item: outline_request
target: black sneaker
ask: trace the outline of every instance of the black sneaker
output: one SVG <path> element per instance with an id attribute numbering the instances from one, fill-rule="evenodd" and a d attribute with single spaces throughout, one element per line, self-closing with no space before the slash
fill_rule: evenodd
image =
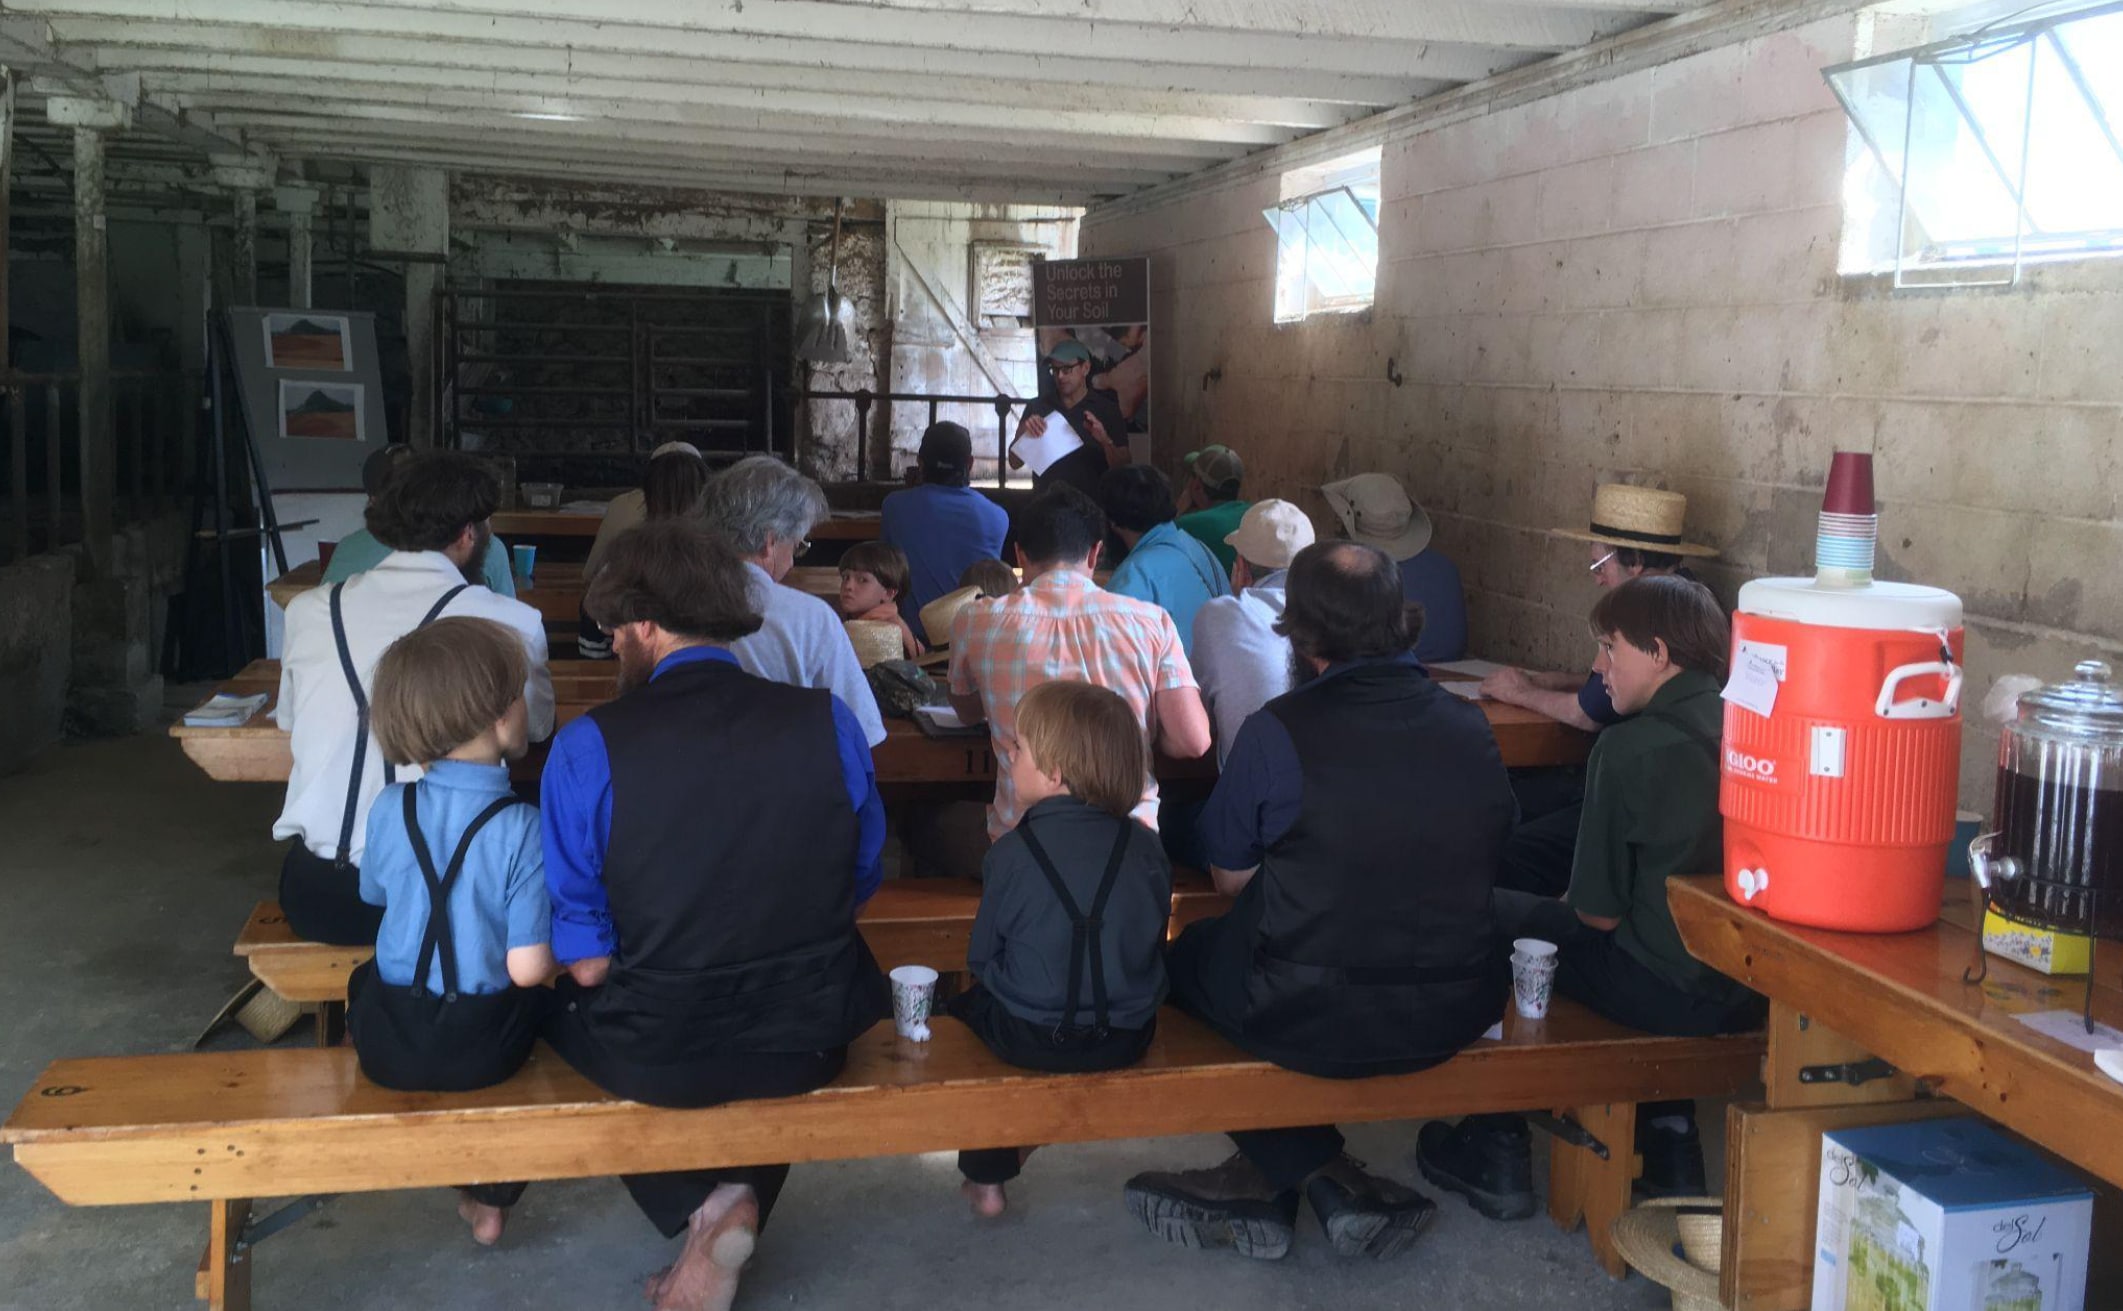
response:
<path id="1" fill-rule="evenodd" d="M 1643 1173 L 1634 1186 L 1636 1194 L 1642 1198 L 1695 1197 L 1707 1195 L 1706 1169 L 1701 1140 L 1694 1117 L 1690 1114 L 1685 1130 L 1675 1130 L 1657 1127 L 1649 1122 L 1640 1123 L 1637 1135 L 1637 1149 L 1643 1161 Z"/>
<path id="2" fill-rule="evenodd" d="M 1360 1163 L 1344 1154 L 1308 1179 L 1304 1191 L 1336 1252 L 1343 1257 L 1367 1256 L 1378 1260 L 1397 1256 L 1407 1250 L 1437 1212 L 1435 1202 L 1396 1181 L 1367 1173 Z"/>
<path id="3" fill-rule="evenodd" d="M 1294 1236 L 1298 1197 L 1294 1190 L 1277 1193 L 1243 1154 L 1235 1154 L 1217 1167 L 1194 1171 L 1141 1173 L 1127 1182 L 1124 1195 L 1129 1212 L 1161 1239 L 1191 1248 L 1231 1248 L 1247 1258 L 1276 1261 L 1288 1255 Z"/>
<path id="4" fill-rule="evenodd" d="M 1518 1220 L 1533 1216 L 1538 1206 L 1532 1183 L 1530 1133 L 1523 1120 L 1513 1116 L 1469 1116 L 1456 1127 L 1437 1120 L 1423 1126 L 1419 1134 L 1416 1158 L 1421 1175 L 1436 1187 L 1461 1194 L 1481 1215 L 1494 1220 Z"/>

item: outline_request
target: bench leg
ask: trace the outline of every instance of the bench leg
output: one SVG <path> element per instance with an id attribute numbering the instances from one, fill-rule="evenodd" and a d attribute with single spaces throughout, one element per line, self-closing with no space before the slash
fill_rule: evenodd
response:
<path id="1" fill-rule="evenodd" d="M 315 1017 L 317 1045 L 321 1048 L 331 1048 L 339 1044 L 345 1033 L 345 1003 L 327 1001 L 318 1003 Z"/>
<path id="2" fill-rule="evenodd" d="M 1552 1221 L 1567 1233 L 1583 1221 L 1597 1262 L 1611 1277 L 1624 1278 L 1628 1268 L 1612 1242 L 1611 1224 L 1631 1206 L 1632 1186 L 1640 1167 L 1635 1150 L 1635 1104 L 1619 1103 L 1576 1108 L 1567 1114 L 1609 1149 L 1606 1160 L 1587 1147 L 1574 1146 L 1559 1138 L 1551 1140 L 1548 1211 Z"/>
<path id="3" fill-rule="evenodd" d="M 196 1290 L 212 1311 L 251 1311 L 251 1252 L 242 1239 L 251 1208 L 249 1199 L 211 1201 L 209 1241 L 200 1273 L 202 1287 Z"/>

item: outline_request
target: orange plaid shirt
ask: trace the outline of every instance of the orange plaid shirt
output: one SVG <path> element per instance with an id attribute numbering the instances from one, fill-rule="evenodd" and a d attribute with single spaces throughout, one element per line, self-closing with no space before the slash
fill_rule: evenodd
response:
<path id="1" fill-rule="evenodd" d="M 1150 767 L 1149 722 L 1152 698 L 1159 692 L 1198 686 L 1171 618 L 1161 607 L 1104 591 L 1086 573 L 1055 569 L 1006 597 L 974 602 L 959 610 L 952 627 L 949 687 L 954 696 L 981 696 L 998 761 L 996 794 L 987 814 L 991 840 L 1015 827 L 1021 812 L 1004 762 L 1017 747 L 1013 716 L 1018 699 L 1039 683 L 1068 680 L 1093 683 L 1122 695 L 1145 728 L 1145 793 L 1133 815 L 1155 830 L 1159 795 Z"/>

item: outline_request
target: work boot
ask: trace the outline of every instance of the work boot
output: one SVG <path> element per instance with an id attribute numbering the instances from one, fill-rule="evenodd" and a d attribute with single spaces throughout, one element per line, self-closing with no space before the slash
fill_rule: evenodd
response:
<path id="1" fill-rule="evenodd" d="M 1685 1117 L 1685 1127 L 1675 1128 L 1663 1122 L 1684 1117 L 1662 1116 L 1640 1122 L 1637 1135 L 1637 1149 L 1643 1161 L 1643 1174 L 1636 1182 L 1635 1191 L 1641 1198 L 1695 1197 L 1707 1194 L 1706 1170 L 1702 1146 L 1695 1118 L 1692 1113 Z"/>
<path id="2" fill-rule="evenodd" d="M 1520 1220 L 1534 1215 L 1537 1205 L 1532 1180 L 1530 1132 L 1518 1116 L 1466 1116 L 1456 1128 L 1437 1120 L 1423 1126 L 1418 1137 L 1417 1163 L 1422 1176 L 1435 1186 L 1461 1194 L 1481 1215 L 1494 1220 Z"/>
<path id="3" fill-rule="evenodd" d="M 1275 1261 L 1287 1256 L 1293 1240 L 1298 1201 L 1296 1190 L 1276 1192 L 1255 1166 L 1241 1154 L 1234 1154 L 1219 1166 L 1198 1171 L 1141 1173 L 1127 1182 L 1124 1195 L 1130 1213 L 1161 1239 L 1192 1248 L 1230 1247 L 1245 1257 Z"/>
<path id="4" fill-rule="evenodd" d="M 1346 1154 L 1342 1154 L 1309 1178 L 1304 1185 L 1305 1194 L 1338 1255 L 1346 1257 L 1365 1256 L 1384 1260 L 1404 1253 L 1436 1213 L 1436 1205 L 1429 1198 L 1393 1180 L 1371 1174 Z"/>

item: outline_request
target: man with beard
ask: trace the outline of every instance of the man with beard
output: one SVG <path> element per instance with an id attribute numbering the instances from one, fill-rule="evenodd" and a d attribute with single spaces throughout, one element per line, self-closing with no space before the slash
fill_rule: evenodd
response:
<path id="1" fill-rule="evenodd" d="M 1172 1000 L 1256 1056 L 1316 1078 L 1350 1078 L 1418 1071 L 1440 1063 L 1480 1036 L 1501 1014 L 1505 995 L 1490 899 L 1494 870 L 1514 816 L 1514 801 L 1497 746 L 1481 711 L 1433 684 L 1417 663 L 1396 565 L 1376 548 L 1339 541 L 1305 547 L 1288 569 L 1286 607 L 1275 629 L 1291 641 L 1296 686 L 1244 722 L 1200 822 L 1201 836 L 1218 890 L 1237 899 L 1229 914 L 1189 926 L 1167 956 Z M 1250 1257 L 1279 1260 L 1291 1245 L 1300 1195 L 1310 1203 L 1339 1255 L 1385 1257 L 1404 1251 L 1435 1212 L 1435 1203 L 1397 1182 L 1368 1174 L 1344 1153 L 1341 1134 L 1324 1126 L 1232 1133 L 1238 1152 L 1215 1169 L 1138 1175 L 1125 1189 L 1129 1210 L 1158 1236 L 1189 1246 L 1229 1246 Z"/>
<path id="2" fill-rule="evenodd" d="M 366 528 L 391 553 L 354 578 L 306 591 L 288 605 L 275 722 L 290 733 L 292 762 L 284 807 L 272 830 L 276 838 L 293 839 L 281 872 L 280 900 L 290 928 L 305 939 L 342 945 L 374 945 L 382 911 L 359 898 L 359 867 L 371 803 L 387 784 L 407 777 L 386 764 L 368 728 L 368 695 L 375 665 L 392 641 L 444 614 L 494 620 L 515 631 L 524 641 L 530 674 L 524 690 L 532 739 L 542 739 L 552 732 L 554 708 L 543 619 L 533 607 L 477 586 L 492 539 L 489 520 L 500 502 L 499 482 L 487 464 L 458 452 L 431 452 L 406 459 L 365 511 Z"/>
<path id="3" fill-rule="evenodd" d="M 1039 490 L 1058 484 L 1071 485 L 1096 501 L 1105 472 L 1132 462 L 1125 416 L 1113 391 L 1091 385 L 1093 358 L 1088 348 L 1073 338 L 1065 338 L 1054 346 L 1043 362 L 1054 383 L 1054 400 L 1043 399 L 1028 406 L 1017 430 L 1017 437 L 1038 436 L 1046 431 L 1048 416 L 1060 413 L 1083 441 L 1083 446 L 1059 459 L 1034 479 Z"/>
<path id="4" fill-rule="evenodd" d="M 547 1039 L 578 1070 L 608 1092 L 652 1105 L 685 1108 L 804 1093 L 830 1082 L 842 1069 L 848 1043 L 889 1012 L 887 985 L 855 928 L 855 909 L 876 890 L 885 824 L 865 737 L 852 710 L 833 692 L 770 681 L 744 671 L 729 646 L 761 627 L 740 559 L 704 524 L 678 518 L 648 523 L 613 542 L 585 598 L 589 613 L 612 637 L 623 692 L 557 734 L 542 780 L 542 822 L 555 958 L 566 967 Z M 678 1262 L 648 1285 L 659 1311 L 723 1311 L 789 1171 L 781 1165 L 626 1176 L 622 1182 L 665 1237 L 687 1236 Z"/>

